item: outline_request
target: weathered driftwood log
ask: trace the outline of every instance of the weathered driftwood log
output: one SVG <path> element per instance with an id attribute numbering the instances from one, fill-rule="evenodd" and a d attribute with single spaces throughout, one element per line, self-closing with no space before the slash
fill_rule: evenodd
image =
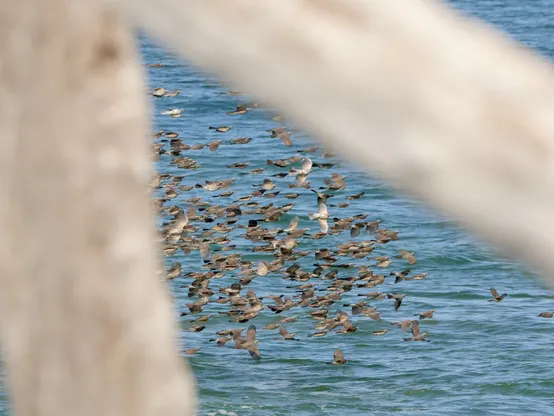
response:
<path id="1" fill-rule="evenodd" d="M 484 25 L 462 18 L 436 1 L 287 0 L 283 1 L 239 0 L 113 0 L 142 27 L 192 61 L 219 74 L 270 104 L 346 156 L 461 220 L 480 235 L 514 255 L 544 268 L 554 283 L 554 227 L 554 77 L 548 64 Z"/>
<path id="2" fill-rule="evenodd" d="M 148 127 L 142 76 L 136 57 L 133 34 L 114 13 L 101 9 L 96 1 L 40 0 L 0 1 L 0 136 L 1 141 L 0 164 L 0 306 L 1 332 L 15 414 L 20 416 L 99 415 L 123 416 L 154 415 L 192 415 L 194 387 L 176 351 L 170 304 L 164 285 L 156 276 L 158 265 L 154 243 L 154 227 L 147 188 L 151 170 L 147 133 Z"/>

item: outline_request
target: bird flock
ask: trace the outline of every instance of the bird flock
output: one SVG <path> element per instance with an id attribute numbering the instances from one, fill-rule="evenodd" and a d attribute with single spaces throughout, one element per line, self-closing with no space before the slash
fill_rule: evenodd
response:
<path id="1" fill-rule="evenodd" d="M 384 319 L 381 315 L 398 316 L 409 299 L 404 292 L 407 284 L 412 285 L 429 277 L 427 273 L 413 270 L 417 263 L 416 253 L 395 247 L 401 234 L 365 213 L 346 217 L 340 215 L 340 211 L 364 196 L 364 192 L 348 193 L 348 178 L 332 171 L 338 163 L 332 152 L 315 146 L 301 150 L 294 147 L 294 132 L 283 117 L 277 116 L 267 122 L 282 124 L 266 131 L 268 139 L 277 139 L 293 153 L 287 159 L 267 159 L 265 167 L 254 168 L 246 150 L 245 161 L 226 165 L 230 172 L 206 172 L 204 183 L 186 180 L 189 173 L 202 168 L 194 158 L 194 151 L 217 152 L 220 146 L 248 145 L 252 137 L 233 137 L 233 124 L 236 118 L 260 108 L 257 103 L 245 102 L 226 112 L 229 121 L 221 125 L 206 125 L 206 130 L 219 138 L 202 143 L 189 144 L 175 131 L 161 130 L 153 134 L 152 152 L 155 160 L 162 158 L 171 164 L 173 173 L 156 173 L 151 182 L 154 208 L 163 222 L 159 230 L 159 239 L 166 266 L 161 275 L 168 280 L 178 279 L 188 291 L 188 301 L 177 305 L 186 331 L 207 333 L 206 348 L 235 348 L 238 354 L 245 349 L 254 360 L 264 359 L 264 338 L 286 342 L 307 341 L 314 337 L 346 336 L 357 331 L 361 319 L 375 321 L 382 327 L 369 334 L 382 337 L 392 331 L 406 342 L 430 342 L 429 334 L 422 330 L 426 320 L 434 319 L 435 309 L 425 310 L 407 319 Z M 313 330 L 305 335 L 290 330 L 301 317 L 313 321 Z M 147 91 L 157 99 L 177 96 L 179 92 L 160 87 Z M 329 352 L 330 364 L 341 365 L 349 362 L 339 348 Z M 196 256 L 197 267 L 185 268 L 174 256 Z M 276 278 L 286 280 L 288 293 L 270 293 Z M 210 331 L 210 320 L 229 320 L 228 330 Z M 298 199 L 313 206 L 312 213 L 295 215 Z M 251 180 L 252 192 L 237 195 L 234 186 L 238 180 L 243 185 Z M 249 285 L 264 279 L 268 293 L 259 296 Z M 312 183 L 310 176 L 316 169 L 329 172 L 321 183 Z M 179 118 L 185 109 L 169 108 L 161 112 L 162 116 Z M 261 326 L 255 322 L 261 315 L 274 317 L 274 322 Z M 492 302 L 501 302 L 507 296 L 491 288 Z M 391 248 L 388 255 L 373 255 L 376 247 Z M 184 354 L 194 354 L 204 347 L 184 348 Z M 399 290 L 378 290 L 387 282 Z M 255 253 L 264 260 L 253 260 L 245 253 Z M 554 312 L 542 312 L 539 317 L 552 318 Z M 240 92 L 228 91 L 230 95 L 240 98 Z M 164 64 L 150 64 L 150 68 L 161 68 Z M 196 191 L 192 198 L 185 195 L 192 190 Z M 333 236 L 333 244 L 325 243 Z"/>

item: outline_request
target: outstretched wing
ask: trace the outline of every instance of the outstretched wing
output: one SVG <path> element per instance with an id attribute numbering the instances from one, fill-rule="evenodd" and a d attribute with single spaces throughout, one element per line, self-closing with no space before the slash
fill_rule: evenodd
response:
<path id="1" fill-rule="evenodd" d="M 420 328 L 419 323 L 417 320 L 413 320 L 412 322 L 412 326 L 411 331 L 413 336 L 415 337 L 420 335 Z"/>
<path id="2" fill-rule="evenodd" d="M 326 233 L 328 233 L 328 229 L 329 229 L 328 223 L 326 219 L 319 218 L 318 221 L 319 225 L 321 229 L 321 232 Z"/>
<path id="3" fill-rule="evenodd" d="M 261 276 L 264 276 L 268 274 L 269 270 L 267 265 L 264 261 L 260 261 L 260 262 L 257 267 L 256 273 Z"/>
<path id="4" fill-rule="evenodd" d="M 279 332 L 282 337 L 284 337 L 288 335 L 288 333 L 287 329 L 283 326 L 281 324 Z"/>
<path id="5" fill-rule="evenodd" d="M 210 244 L 208 243 L 201 243 L 199 246 L 200 254 L 203 259 L 207 258 L 209 256 L 210 250 Z"/>
<path id="6" fill-rule="evenodd" d="M 258 346 L 254 345 L 249 345 L 247 349 L 250 355 L 253 359 L 258 360 L 261 358 Z"/>
<path id="7" fill-rule="evenodd" d="M 492 288 L 490 288 L 490 291 L 493 297 L 495 298 L 499 297 L 499 295 L 496 289 Z"/>
<path id="8" fill-rule="evenodd" d="M 255 345 L 256 337 L 256 326 L 252 324 L 249 327 L 246 334 L 246 341 L 250 344 Z"/>
<path id="9" fill-rule="evenodd" d="M 342 361 L 344 360 L 344 356 L 341 350 L 339 349 L 337 349 L 334 353 L 334 360 L 338 362 Z"/>
<path id="10" fill-rule="evenodd" d="M 292 230 L 296 229 L 299 223 L 299 219 L 298 216 L 295 216 L 290 222 L 288 227 L 291 231 Z"/>
<path id="11" fill-rule="evenodd" d="M 308 173 L 311 169 L 313 165 L 313 164 L 312 160 L 308 157 L 305 157 L 304 161 L 302 165 L 301 170 L 306 173 Z"/>
<path id="12" fill-rule="evenodd" d="M 285 132 L 280 135 L 279 136 L 282 141 L 284 145 L 288 146 L 292 146 L 293 145 L 292 141 L 288 132 Z"/>
<path id="13" fill-rule="evenodd" d="M 298 186 L 304 184 L 305 180 L 306 182 L 307 175 L 302 173 L 298 173 L 296 177 L 296 183 L 294 183 Z"/>
<path id="14" fill-rule="evenodd" d="M 320 216 L 328 216 L 328 210 L 326 204 L 322 202 L 322 203 L 319 204 L 319 208 L 318 213 Z"/>

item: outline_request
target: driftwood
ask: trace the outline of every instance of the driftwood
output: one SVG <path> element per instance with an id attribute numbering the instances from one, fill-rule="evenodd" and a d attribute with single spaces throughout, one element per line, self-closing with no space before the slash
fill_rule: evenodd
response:
<path id="1" fill-rule="evenodd" d="M 132 33 L 115 14 L 102 9 L 93 1 L 7 0 L 0 3 L 0 93 L 5 103 L 0 108 L 0 136 L 3 142 L 0 157 L 0 226 L 3 234 L 0 240 L 0 301 L 3 345 L 15 415 L 30 415 L 118 415 L 191 415 L 194 408 L 192 382 L 176 351 L 175 332 L 166 285 L 155 275 L 159 265 L 154 244 L 154 224 L 148 193 L 151 168 L 143 78 L 137 58 Z"/>
<path id="2" fill-rule="evenodd" d="M 289 0 L 285 1 L 229 0 L 113 0 L 144 28 L 188 59 L 217 73 L 270 104 L 345 156 L 455 217 L 474 231 L 516 257 L 529 261 L 547 272 L 547 278 L 554 284 L 553 230 L 554 192 L 554 78 L 550 66 L 523 48 L 480 23 L 463 18 L 436 1 Z"/>

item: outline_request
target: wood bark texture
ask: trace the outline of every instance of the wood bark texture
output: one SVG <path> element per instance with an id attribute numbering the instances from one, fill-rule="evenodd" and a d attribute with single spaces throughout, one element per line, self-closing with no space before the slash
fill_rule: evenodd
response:
<path id="1" fill-rule="evenodd" d="M 269 104 L 343 155 L 459 220 L 469 228 L 515 257 L 526 260 L 545 271 L 550 282 L 554 284 L 554 258 L 551 253 L 554 242 L 554 78 L 550 64 L 485 25 L 461 16 L 437 1 L 427 0 L 298 0 L 276 1 L 242 0 L 111 0 L 143 28 L 190 61 L 210 70 Z"/>
<path id="2" fill-rule="evenodd" d="M 159 265 L 154 242 L 154 219 L 149 203 L 148 183 L 152 172 L 147 135 L 149 129 L 142 74 L 135 51 L 134 34 L 115 12 L 98 1 L 42 0 L 0 0 L 0 95 L 4 99 L 0 111 L 0 230 L 0 307 L 1 333 L 15 415 L 23 416 L 98 415 L 113 416 L 190 415 L 194 414 L 194 385 L 189 372 L 177 353 L 173 317 L 165 284 L 155 275 Z"/>

